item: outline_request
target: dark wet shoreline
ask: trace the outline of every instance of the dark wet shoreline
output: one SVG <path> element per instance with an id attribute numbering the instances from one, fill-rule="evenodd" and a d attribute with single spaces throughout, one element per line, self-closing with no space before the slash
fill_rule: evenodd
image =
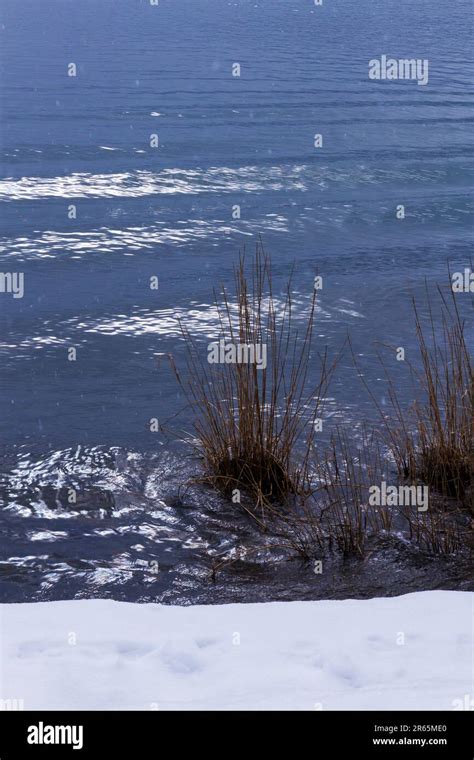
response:
<path id="1" fill-rule="evenodd" d="M 0 601 L 9 603 L 81 598 L 106 598 L 143 603 L 150 602 L 181 605 L 292 600 L 362 598 L 396 595 L 430 589 L 474 590 L 471 558 L 458 553 L 454 556 L 432 555 L 398 535 L 381 535 L 369 539 L 364 558 L 345 558 L 337 551 L 326 550 L 314 556 L 322 562 L 322 572 L 315 572 L 314 560 L 306 562 L 282 549 L 271 548 L 271 536 L 263 536 L 252 519 L 210 489 L 191 482 L 196 473 L 196 459 L 168 452 L 158 456 L 97 448 L 68 450 L 34 461 L 25 462 L 2 478 L 0 490 L 3 505 L 0 520 Z M 78 489 L 76 504 L 68 504 L 68 486 Z"/>

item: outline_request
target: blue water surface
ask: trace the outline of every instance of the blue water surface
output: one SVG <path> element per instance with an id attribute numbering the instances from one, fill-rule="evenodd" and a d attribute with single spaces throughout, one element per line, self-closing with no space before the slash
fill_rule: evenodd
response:
<path id="1" fill-rule="evenodd" d="M 146 0 L 2 0 L 0 74 L 2 93 L 1 269 L 25 272 L 25 298 L 1 294 L 2 394 L 3 442 L 54 448 L 86 443 L 155 449 L 157 442 L 148 429 L 150 417 L 163 417 L 182 404 L 170 373 L 157 370 L 156 354 L 172 350 L 179 359 L 183 348 L 173 319 L 179 315 L 204 336 L 213 329 L 213 287 L 229 280 L 241 246 L 252 249 L 259 234 L 273 259 L 276 282 L 282 289 L 293 260 L 297 263 L 294 289 L 305 297 L 317 272 L 326 278 L 321 297 L 320 344 L 338 345 L 349 330 L 359 354 L 365 354 L 370 374 L 376 340 L 410 347 L 414 339 L 409 290 L 421 291 L 424 278 L 444 280 L 448 258 L 455 269 L 469 264 L 472 121 L 471 1 L 436 3 L 425 0 L 326 0 L 321 7 L 307 0 L 237 1 L 162 0 L 154 7 Z M 423 87 L 412 81 L 370 81 L 367 61 L 382 56 L 429 59 L 429 83 Z M 337 386 L 336 407 L 360 416 L 365 402 L 347 363 L 347 374 Z M 67 348 L 77 348 L 77 362 L 67 361 Z M 159 291 L 150 290 L 149 277 L 159 276 Z M 407 217 L 398 221 L 395 210 L 402 203 Z M 323 134 L 323 148 L 313 147 L 316 133 Z M 77 66 L 77 77 L 67 76 L 70 62 Z M 76 219 L 67 218 L 70 204 L 76 205 Z M 231 75 L 234 63 L 240 63 L 240 78 Z M 378 371 L 374 359 L 371 377 L 376 383 Z M 156 133 L 159 146 L 149 146 Z"/>

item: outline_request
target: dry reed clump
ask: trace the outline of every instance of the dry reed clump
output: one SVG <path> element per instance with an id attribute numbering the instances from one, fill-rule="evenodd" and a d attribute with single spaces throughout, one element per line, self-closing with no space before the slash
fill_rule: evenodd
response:
<path id="1" fill-rule="evenodd" d="M 404 510 L 403 513 L 409 527 L 409 538 L 421 548 L 433 554 L 451 555 L 462 549 L 467 544 L 468 532 L 453 515 L 441 507 L 437 509 L 430 508 L 426 513 Z"/>
<path id="2" fill-rule="evenodd" d="M 316 302 L 315 290 L 299 330 L 294 315 L 290 276 L 284 297 L 280 300 L 274 297 L 269 259 L 259 242 L 247 276 L 245 255 L 241 255 L 234 276 L 235 293 L 232 299 L 224 287 L 220 298 L 215 295 L 219 321 L 219 340 L 223 346 L 244 347 L 243 355 L 265 355 L 266 362 L 240 361 L 209 363 L 205 347 L 194 339 L 185 325 L 180 325 L 187 349 L 188 379 L 184 382 L 176 371 L 176 376 L 196 414 L 195 437 L 204 462 L 206 482 L 230 496 L 236 489 L 244 491 L 263 512 L 294 497 L 305 497 L 311 489 L 309 459 L 314 440 L 316 420 L 319 416 L 334 366 L 329 364 L 326 351 L 320 356 L 316 382 L 311 385 L 309 381 Z"/>
<path id="3" fill-rule="evenodd" d="M 428 297 L 428 327 L 423 326 L 419 308 L 413 299 L 415 325 L 422 370 L 417 370 L 410 365 L 420 398 L 407 410 L 403 409 L 392 381 L 388 381 L 392 413 L 389 418 L 381 412 L 387 434 L 387 440 L 401 478 L 412 483 L 420 481 L 446 498 L 453 498 L 463 506 L 473 511 L 472 473 L 473 469 L 473 414 L 474 384 L 471 360 L 467 346 L 465 324 L 462 320 L 453 293 L 450 303 L 438 287 L 441 330 L 436 330 L 432 301 Z"/>
<path id="4" fill-rule="evenodd" d="M 272 515 L 272 534 L 279 537 L 280 545 L 285 545 L 307 560 L 320 555 L 321 551 L 337 549 L 345 556 L 365 556 L 368 537 L 391 530 L 395 511 L 383 505 L 377 506 L 370 503 L 369 495 L 370 487 L 388 477 L 386 463 L 374 434 L 363 429 L 358 447 L 351 445 L 346 429 L 338 427 L 329 447 L 320 452 L 315 446 L 312 453 L 311 491 L 292 510 L 280 510 Z"/>
<path id="5" fill-rule="evenodd" d="M 363 556 L 367 537 L 384 531 L 388 532 L 392 529 L 393 515 L 391 509 L 383 505 L 373 505 L 370 500 L 369 493 L 371 486 L 376 485 L 387 479 L 386 464 L 373 434 L 364 429 L 362 435 L 362 439 L 356 450 L 350 445 L 346 431 L 339 429 L 332 441 L 331 449 L 325 454 L 323 459 L 318 458 L 318 479 L 324 483 L 324 495 L 321 522 L 327 529 L 330 546 L 333 542 L 345 555 L 356 555 Z"/>
<path id="6" fill-rule="evenodd" d="M 382 534 L 403 535 L 422 549 L 433 554 L 451 555 L 469 545 L 471 533 L 460 509 L 439 496 L 429 500 L 428 509 L 416 503 L 404 503 L 401 499 L 401 490 L 406 494 L 407 488 L 400 489 L 384 453 L 381 449 L 376 432 L 364 429 L 357 448 L 349 441 L 347 432 L 339 428 L 330 448 L 317 461 L 318 480 L 323 484 L 318 499 L 319 504 L 318 533 L 313 529 L 311 537 L 314 546 L 326 543 L 330 548 L 334 546 L 346 556 L 365 556 L 369 537 Z M 398 489 L 397 502 L 393 505 L 376 498 L 373 490 L 380 492 L 381 485 Z"/>
<path id="7" fill-rule="evenodd" d="M 276 540 L 275 547 L 291 549 L 307 560 L 326 548 L 336 548 L 346 555 L 364 556 L 368 536 L 400 529 L 403 519 L 405 533 L 422 548 L 434 553 L 450 554 L 461 547 L 465 533 L 450 511 L 430 506 L 427 514 L 403 507 L 372 506 L 368 496 L 370 487 L 393 479 L 374 435 L 364 430 L 360 444 L 355 450 L 344 429 L 338 429 L 329 448 L 321 452 L 315 444 L 316 421 L 321 415 L 322 407 L 337 360 L 330 365 L 326 350 L 319 357 L 316 382 L 310 383 L 309 373 L 314 373 L 312 348 L 316 303 L 315 291 L 303 319 L 295 319 L 290 276 L 283 299 L 274 296 L 269 258 L 258 243 L 248 276 L 245 256 L 241 256 L 234 274 L 235 291 L 231 299 L 225 287 L 216 299 L 219 327 L 216 344 L 222 340 L 222 346 L 245 347 L 244 361 L 235 350 L 230 361 L 209 362 L 205 346 L 194 339 L 185 325 L 180 323 L 187 350 L 187 378 L 184 382 L 175 367 L 175 374 L 195 414 L 194 441 L 202 457 L 205 473 L 201 480 L 230 496 L 260 524 Z M 439 289 L 441 300 L 441 335 L 437 332 L 430 303 L 428 335 L 414 301 L 415 325 L 421 360 L 421 369 L 411 368 L 417 383 L 425 398 L 404 411 L 388 372 L 391 415 L 385 415 L 365 380 L 385 426 L 386 438 L 402 482 L 424 483 L 445 497 L 453 497 L 462 505 L 471 505 L 472 429 L 473 382 L 471 363 L 465 340 L 465 328 L 454 301 L 450 306 Z M 265 363 L 247 360 L 265 346 Z"/>

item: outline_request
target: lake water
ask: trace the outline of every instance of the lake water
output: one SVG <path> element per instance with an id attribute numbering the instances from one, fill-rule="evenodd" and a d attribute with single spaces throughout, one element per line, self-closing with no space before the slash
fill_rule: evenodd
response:
<path id="1" fill-rule="evenodd" d="M 411 294 L 424 301 L 424 283 L 446 282 L 448 258 L 453 272 L 470 263 L 472 197 L 472 6 L 470 0 L 442 3 L 420 0 L 325 0 L 321 8 L 309 0 L 260 2 L 212 0 L 162 0 L 154 7 L 146 0 L 2 0 L 0 12 L 1 152 L 2 157 L 0 271 L 24 273 L 24 298 L 0 292 L 2 511 L 0 518 L 0 589 L 8 601 L 96 594 L 132 599 L 213 600 L 213 590 L 196 592 L 197 579 L 207 588 L 206 552 L 226 553 L 243 542 L 239 517 L 218 525 L 210 515 L 218 497 L 201 491 L 183 511 L 175 493 L 194 467 L 166 436 L 149 431 L 149 418 L 167 419 L 185 404 L 170 371 L 157 355 L 172 351 L 179 366 L 184 350 L 175 318 L 181 317 L 205 345 L 216 328 L 212 289 L 230 281 L 240 248 L 253 249 L 258 234 L 272 257 L 276 290 L 282 290 L 293 262 L 296 311 L 303 310 L 316 273 L 323 276 L 316 334 L 320 345 L 336 351 L 350 331 L 355 354 L 382 404 L 386 389 L 376 354 L 378 342 L 415 349 Z M 344 358 L 332 388 L 325 435 L 329 436 L 338 421 L 356 427 L 374 411 L 348 357 Z M 429 84 L 412 81 L 370 81 L 368 60 L 384 55 L 429 60 Z M 238 584 L 232 576 L 220 598 L 244 598 L 247 584 L 257 596 L 261 577 L 243 575 Z M 74 483 L 83 493 L 82 510 L 61 505 L 57 489 Z M 159 582 L 151 575 L 146 586 L 139 564 L 156 557 L 162 569 Z M 412 391 L 403 370 L 392 364 L 400 391 L 408 402 Z M 460 306 L 472 320 L 468 293 Z M 275 597 L 289 592 L 286 574 Z M 405 205 L 405 220 L 396 219 L 396 207 Z M 159 290 L 148 287 L 152 276 L 159 277 Z M 315 133 L 324 136 L 321 149 L 314 146 Z M 67 361 L 71 346 L 77 350 L 77 361 Z"/>

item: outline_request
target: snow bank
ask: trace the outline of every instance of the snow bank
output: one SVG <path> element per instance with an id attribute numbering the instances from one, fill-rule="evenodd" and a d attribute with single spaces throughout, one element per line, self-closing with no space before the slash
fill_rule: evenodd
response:
<path id="1" fill-rule="evenodd" d="M 126 603 L 104 600 L 86 600 L 0 606 L 0 699 L 23 699 L 25 709 L 440 709 L 453 709 L 454 701 L 473 694 L 473 623 L 474 593 L 434 591 L 381 599 L 177 607 Z"/>

